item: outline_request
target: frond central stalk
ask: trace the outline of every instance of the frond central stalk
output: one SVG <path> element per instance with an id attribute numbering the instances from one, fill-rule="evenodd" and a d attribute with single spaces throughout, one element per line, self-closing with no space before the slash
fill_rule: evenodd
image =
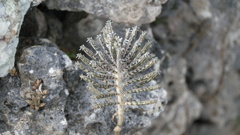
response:
<path id="1" fill-rule="evenodd" d="M 118 118 L 116 127 L 114 129 L 114 135 L 120 135 L 120 131 L 122 130 L 122 125 L 124 117 L 124 106 L 123 97 L 122 93 L 124 85 L 123 80 L 123 69 L 121 63 L 121 51 L 119 47 L 117 50 L 117 56 L 116 60 L 117 66 L 116 83 L 115 81 L 116 85 L 116 92 L 118 93 L 117 98 L 117 99 L 119 103 L 117 106 L 117 114 Z"/>

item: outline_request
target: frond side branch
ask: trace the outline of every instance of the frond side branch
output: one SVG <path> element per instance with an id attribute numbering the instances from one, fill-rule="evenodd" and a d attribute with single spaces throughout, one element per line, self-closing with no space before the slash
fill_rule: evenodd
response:
<path id="1" fill-rule="evenodd" d="M 99 42 L 102 49 L 103 49 L 103 53 L 107 55 L 105 56 L 110 60 L 112 65 L 116 65 L 116 63 L 113 58 L 111 50 L 109 49 L 109 45 L 104 45 L 103 37 L 101 35 L 97 35 L 97 38 Z"/>
<path id="2" fill-rule="evenodd" d="M 96 52 L 99 51 L 100 51 L 100 50 L 99 46 L 95 44 L 95 41 L 91 38 L 93 37 L 89 37 L 89 39 L 88 37 L 86 42 L 88 42 Z"/>
<path id="3" fill-rule="evenodd" d="M 112 29 L 111 21 L 108 21 L 102 31 L 103 38 L 102 38 L 105 43 L 105 44 L 108 49 L 109 54 L 110 52 L 110 57 L 113 63 L 116 64 L 114 59 L 113 50 L 113 45 L 112 47 L 113 43 L 114 35 L 115 35 L 114 31 Z"/>
<path id="4" fill-rule="evenodd" d="M 97 66 L 96 65 L 97 64 L 98 66 L 98 68 L 100 68 L 113 71 L 112 65 L 108 65 L 110 64 L 104 59 L 103 54 L 99 54 L 100 59 L 94 55 L 94 53 L 89 49 L 83 45 L 80 48 L 80 50 L 83 50 L 88 56 L 94 60 L 95 61 L 91 61 L 88 59 L 83 55 L 79 53 L 77 54 L 77 58 L 83 61 L 84 63 L 93 68 Z M 93 63 L 96 63 L 95 65 L 93 65 Z"/>
<path id="5" fill-rule="evenodd" d="M 136 26 L 132 28 L 130 36 L 128 39 L 129 40 L 125 40 L 129 43 L 126 44 L 126 48 L 124 52 L 123 57 L 127 57 L 126 56 L 130 51 L 132 46 L 131 42 L 132 44 L 132 41 L 134 38 L 137 32 L 138 27 Z"/>
<path id="6" fill-rule="evenodd" d="M 92 72 L 92 69 L 91 69 L 83 64 L 79 62 L 77 62 L 76 65 L 82 70 L 87 73 L 88 72 Z"/>
<path id="7" fill-rule="evenodd" d="M 102 94 L 98 94 L 93 96 L 93 98 L 97 99 L 106 98 L 118 95 L 118 93 L 106 93 Z"/>
<path id="8" fill-rule="evenodd" d="M 125 102 L 125 105 L 146 105 L 158 103 L 157 102 L 156 100 L 146 100 L 144 101 L 135 101 Z"/>
<path id="9" fill-rule="evenodd" d="M 152 65 L 158 61 L 158 58 L 156 57 L 150 60 L 150 61 L 143 65 L 141 65 L 135 69 L 129 72 L 129 75 L 130 77 L 133 76 L 137 73 L 142 72 L 142 71 L 147 69 L 151 67 Z"/>
<path id="10" fill-rule="evenodd" d="M 126 57 L 126 61 L 129 63 L 133 58 L 134 57 L 136 52 L 138 51 L 141 46 L 141 44 L 146 34 L 146 32 L 142 32 L 139 38 L 134 44 L 131 50 L 127 55 Z"/>
<path id="11" fill-rule="evenodd" d="M 116 86 L 112 84 L 104 84 L 96 83 L 92 85 L 96 88 L 105 88 L 103 89 L 112 88 Z"/>
<path id="12" fill-rule="evenodd" d="M 87 87 L 87 89 L 91 92 L 93 93 L 91 94 L 96 94 L 96 95 L 101 94 L 104 92 L 102 91 L 108 92 L 108 91 L 104 89 L 105 90 L 100 89 L 96 89 L 92 84 L 88 84 Z"/>
<path id="13" fill-rule="evenodd" d="M 98 69 L 98 71 L 101 70 L 106 71 L 110 71 L 108 72 L 114 73 L 115 72 L 114 68 L 110 65 L 106 64 L 107 63 L 91 60 L 93 61 L 90 61 L 91 66 Z"/>
<path id="14" fill-rule="evenodd" d="M 88 84 L 87 89 L 93 94 L 100 94 L 103 93 L 99 90 L 93 87 L 92 84 Z"/>
<path id="15" fill-rule="evenodd" d="M 130 90 L 129 89 L 126 93 L 130 94 L 133 93 L 147 92 L 155 90 L 161 88 L 161 85 L 153 85 L 155 86 L 151 86 L 142 88 L 138 88 Z"/>
<path id="16" fill-rule="evenodd" d="M 150 47 L 151 49 L 152 43 L 151 41 L 148 41 L 142 48 L 138 53 L 134 59 L 133 58 L 133 62 L 136 58 L 137 59 L 149 50 Z"/>
<path id="17" fill-rule="evenodd" d="M 115 86 L 113 83 L 106 81 L 100 83 L 93 80 L 87 76 L 83 75 L 80 75 L 80 78 L 87 82 L 92 84 L 92 86 L 94 86 L 96 88 L 110 88 Z"/>
<path id="18" fill-rule="evenodd" d="M 87 76 L 91 78 L 99 79 L 100 80 L 111 80 L 115 79 L 114 75 L 109 72 L 109 74 L 106 74 L 94 72 L 89 72 L 88 74 L 87 72 Z"/>
<path id="19" fill-rule="evenodd" d="M 80 78 L 89 83 L 93 85 L 97 83 L 98 85 L 98 83 L 87 76 L 86 76 L 82 74 L 81 73 Z"/>
<path id="20" fill-rule="evenodd" d="M 115 34 L 112 28 L 112 24 L 111 26 L 112 22 L 111 21 L 107 21 L 105 26 L 102 30 L 103 38 L 106 44 L 110 44 L 111 45 L 112 44 L 112 40 Z"/>
<path id="21" fill-rule="evenodd" d="M 104 55 L 101 51 L 97 51 L 96 53 L 99 57 L 101 62 L 105 63 L 106 65 L 110 65 L 112 67 L 114 66 L 108 61 L 106 59 Z"/>
<path id="22" fill-rule="evenodd" d="M 141 63 L 142 63 L 147 59 L 151 57 L 151 54 L 148 52 L 147 52 L 140 57 L 132 61 L 127 67 L 128 70 L 133 69 L 131 68 L 135 67 Z"/>
<path id="23" fill-rule="evenodd" d="M 152 72 L 141 76 L 127 81 L 127 84 L 137 83 L 138 82 L 150 80 L 154 79 L 159 73 L 158 71 L 152 71 Z"/>
<path id="24" fill-rule="evenodd" d="M 82 68 L 83 72 L 84 70 L 85 72 L 87 67 L 89 70 L 86 71 L 90 71 L 90 70 L 93 71 L 95 70 L 99 72 L 103 72 L 104 74 L 104 70 L 106 72 L 114 72 L 109 66 L 105 66 L 105 63 L 100 64 L 99 62 L 92 60 L 90 60 L 83 55 L 79 53 L 78 55 L 77 53 L 77 58 L 81 60 L 83 63 L 87 65 L 88 66 L 84 66 L 83 64 L 78 63 L 78 64 L 81 70 Z"/>
<path id="25" fill-rule="evenodd" d="M 127 28 L 125 33 L 125 37 L 123 43 L 122 42 L 123 46 L 121 47 L 125 48 L 128 43 L 129 39 L 128 41 L 130 30 L 130 28 Z M 125 53 L 124 51 L 123 53 Z"/>
<path id="26" fill-rule="evenodd" d="M 107 106 L 111 106 L 119 104 L 119 102 L 106 102 L 108 103 L 104 103 L 96 104 L 94 105 L 94 109 L 101 108 L 103 108 Z"/>
<path id="27" fill-rule="evenodd" d="M 81 50 L 86 53 L 89 57 L 95 60 L 97 60 L 95 56 L 94 55 L 94 54 L 91 50 L 86 47 L 84 46 L 86 45 L 82 45 L 79 50 Z"/>

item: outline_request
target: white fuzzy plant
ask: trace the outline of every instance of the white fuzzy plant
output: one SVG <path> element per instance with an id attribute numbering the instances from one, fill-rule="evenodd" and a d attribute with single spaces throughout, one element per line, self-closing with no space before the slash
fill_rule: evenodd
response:
<path id="1" fill-rule="evenodd" d="M 131 29 L 126 29 L 124 40 L 118 36 L 117 37 L 112 28 L 112 21 L 107 21 L 107 22 L 100 35 L 97 35 L 98 45 L 95 42 L 91 37 L 87 39 L 87 41 L 93 49 L 89 49 L 83 45 L 79 48 L 88 56 L 86 56 L 81 53 L 77 54 L 77 58 L 81 60 L 78 64 L 81 69 L 86 72 L 86 75 L 79 75 L 83 80 L 87 82 L 87 88 L 92 92 L 94 100 L 99 100 L 98 104 L 94 104 L 94 108 L 103 108 L 103 107 L 115 105 L 117 108 L 116 116 L 117 120 L 117 124 L 114 129 L 114 134 L 119 135 L 122 129 L 124 117 L 125 106 L 132 105 L 143 105 L 154 104 L 159 102 L 155 100 L 135 101 L 131 100 L 131 94 L 136 93 L 148 92 L 159 89 L 161 87 L 159 84 L 151 86 L 147 85 L 150 81 L 154 79 L 161 72 L 157 70 L 145 72 L 160 60 L 154 55 L 149 52 L 149 48 L 153 45 L 151 41 L 149 41 L 144 44 L 142 44 L 146 34 L 146 32 L 141 32 L 140 36 L 135 40 L 138 29 L 137 25 Z M 104 99 L 104 102 L 100 102 L 100 99 Z"/>

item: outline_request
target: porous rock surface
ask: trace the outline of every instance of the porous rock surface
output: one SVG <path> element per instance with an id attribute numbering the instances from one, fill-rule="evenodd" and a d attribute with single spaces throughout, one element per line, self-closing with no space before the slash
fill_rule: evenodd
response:
<path id="1" fill-rule="evenodd" d="M 183 134 L 188 126 L 189 122 L 190 123 L 195 119 L 199 117 L 203 107 L 201 103 L 193 93 L 189 91 L 187 87 L 186 82 L 185 76 L 187 72 L 187 63 L 185 59 L 181 59 L 173 58 L 172 60 L 171 58 L 169 65 L 170 67 L 167 72 L 165 76 L 163 84 L 166 89 L 168 90 L 168 97 L 169 97 L 167 106 L 163 113 L 157 118 L 151 128 L 147 130 L 140 132 L 136 133 L 136 135 L 143 135 L 151 133 L 152 135 L 156 135 L 160 133 L 164 135 L 178 135 Z"/>
<path id="2" fill-rule="evenodd" d="M 187 135 L 236 135 L 240 133 L 239 125 L 239 112 L 240 108 L 239 103 L 240 92 L 239 90 L 240 86 L 238 82 L 240 81 L 238 64 L 239 65 L 240 40 L 239 39 L 240 35 L 239 30 L 240 26 L 238 22 L 240 21 L 239 7 L 240 3 L 236 0 L 225 1 L 215 0 L 203 0 L 197 1 L 193 0 L 187 1 L 181 0 L 177 1 L 169 1 L 166 5 L 166 9 L 158 18 L 158 23 L 152 24 L 153 33 L 156 40 L 168 50 L 175 61 L 180 61 L 183 57 L 187 63 L 181 69 L 186 69 L 185 77 L 186 89 L 191 92 L 198 101 L 203 105 L 200 113 L 197 118 L 196 116 L 191 123 L 182 121 L 180 125 L 176 126 L 170 130 L 165 130 L 165 126 L 158 126 L 166 122 L 165 117 L 161 117 L 154 127 L 151 128 L 148 133 L 154 134 L 158 132 L 166 135 L 181 134 L 183 133 Z M 177 104 L 179 100 L 171 100 L 175 96 L 171 96 L 173 89 L 165 86 L 170 94 L 170 106 L 173 101 Z M 165 125 L 167 126 L 177 123 L 177 117 Z M 186 117 L 191 118 L 190 112 L 186 113 Z M 185 107 L 185 112 L 187 109 L 187 103 L 183 107 L 179 106 L 179 108 Z M 176 88 L 180 88 L 176 91 L 182 91 L 179 84 Z M 168 84 L 173 86 L 177 84 L 172 82 Z M 179 62 L 177 62 L 171 66 L 177 66 Z M 198 104 L 192 104 L 193 109 Z M 178 76 L 179 72 L 176 72 L 174 76 Z M 185 131 L 181 129 L 185 126 Z M 181 97 L 180 93 L 177 97 Z M 165 79 L 168 79 L 167 74 Z"/>
<path id="3" fill-rule="evenodd" d="M 19 39 L 18 37 L 23 20 L 24 16 L 32 3 L 34 4 L 32 5 L 37 5 L 43 0 L 1 0 L 0 3 L 0 53 L 0 77 L 6 76 L 8 74 L 8 70 L 14 67 L 16 48 L 17 47 Z"/>
<path id="4" fill-rule="evenodd" d="M 162 8 L 162 4 L 163 4 L 168 0 L 126 0 L 128 1 L 122 0 L 102 0 L 98 1 L 92 0 L 74 0 L 76 1 L 68 0 L 60 0 L 56 1 L 52 0 L 46 0 L 46 4 L 49 9 L 63 10 L 72 11 L 84 11 L 90 14 L 104 18 L 108 18 L 116 22 L 130 23 L 137 24 L 142 24 L 151 22 L 155 20 L 156 16 L 160 14 Z"/>
<path id="5" fill-rule="evenodd" d="M 65 115 L 64 111 L 66 99 L 68 95 L 68 90 L 65 83 L 63 79 L 63 70 L 67 68 L 72 65 L 72 61 L 68 57 L 68 56 L 61 51 L 57 49 L 55 45 L 47 42 L 43 45 L 36 45 L 24 50 L 18 64 L 19 76 L 6 76 L 0 80 L 0 87 L 1 93 L 5 93 L 0 99 L 1 116 L 1 134 L 7 134 L 7 133 L 23 135 L 32 134 L 64 134 L 68 124 Z M 38 110 L 31 109 L 26 102 L 26 93 L 33 91 L 31 83 L 32 81 L 36 81 L 38 79 L 43 79 L 43 84 L 42 88 L 48 90 L 48 94 L 45 99 L 41 101 L 47 104 Z"/>

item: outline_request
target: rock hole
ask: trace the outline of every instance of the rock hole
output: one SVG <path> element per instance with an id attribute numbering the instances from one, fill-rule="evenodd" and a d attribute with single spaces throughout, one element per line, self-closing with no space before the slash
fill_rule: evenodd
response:
<path id="1" fill-rule="evenodd" d="M 168 84 L 169 87 L 173 85 L 175 83 L 173 81 L 169 81 Z"/>

